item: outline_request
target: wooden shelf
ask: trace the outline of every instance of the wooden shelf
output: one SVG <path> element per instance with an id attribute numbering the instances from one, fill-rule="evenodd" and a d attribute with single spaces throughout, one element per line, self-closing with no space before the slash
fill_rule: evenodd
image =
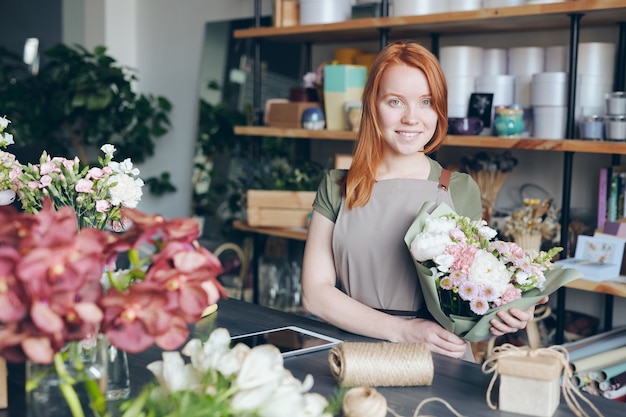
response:
<path id="1" fill-rule="evenodd" d="M 583 279 L 579 279 L 566 284 L 566 287 L 584 291 L 607 294 L 622 297 L 626 297 L 626 283 L 614 281 L 603 281 L 597 282 Z"/>
<path id="2" fill-rule="evenodd" d="M 626 142 L 571 140 L 558 140 L 531 138 L 502 138 L 490 136 L 463 136 L 449 135 L 444 143 L 444 146 L 477 147 L 547 151 L 562 151 L 605 154 L 626 154 Z M 354 132 L 347 131 L 292 129 L 248 126 L 238 126 L 234 129 L 236 135 L 249 136 L 272 137 L 282 137 L 298 139 L 335 140 L 352 141 L 356 138 Z"/>
<path id="3" fill-rule="evenodd" d="M 288 42 L 337 42 L 337 38 L 343 41 L 365 41 L 378 40 L 380 29 L 389 29 L 389 35 L 391 39 L 413 38 L 420 35 L 429 35 L 433 33 L 446 34 L 460 34 L 482 32 L 507 32 L 513 29 L 521 30 L 562 29 L 568 28 L 570 23 L 569 15 L 573 13 L 585 14 L 580 25 L 587 26 L 596 26 L 616 24 L 626 19 L 626 3 L 622 0 L 577 0 L 564 2 L 462 11 L 414 16 L 401 16 L 357 19 L 328 24 L 301 25 L 289 27 L 264 27 L 234 30 L 234 37 L 239 39 L 254 38 L 263 38 Z"/>
<path id="4" fill-rule="evenodd" d="M 233 221 L 233 228 L 237 230 L 273 236 L 297 240 L 305 241 L 307 236 L 308 230 L 304 228 L 284 228 L 262 227 L 256 227 L 248 225 L 246 222 L 240 221 Z"/>

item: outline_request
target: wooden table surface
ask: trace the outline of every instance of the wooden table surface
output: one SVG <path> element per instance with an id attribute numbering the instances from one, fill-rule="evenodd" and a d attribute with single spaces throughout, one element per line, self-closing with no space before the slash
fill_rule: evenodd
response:
<path id="1" fill-rule="evenodd" d="M 487 405 L 485 395 L 491 376 L 483 373 L 479 365 L 439 355 L 433 353 L 434 373 L 433 385 L 429 386 L 376 388 L 387 399 L 389 407 L 402 416 L 412 416 L 415 409 L 421 400 L 432 397 L 439 397 L 447 401 L 458 411 L 467 417 L 504 416 L 516 417 L 520 415 L 492 410 Z M 206 337 L 215 327 L 226 327 L 233 336 L 288 325 L 295 325 L 347 341 L 375 341 L 344 332 L 319 321 L 271 309 L 257 305 L 233 299 L 220 300 L 217 311 L 198 322 L 192 329 L 192 337 Z M 301 381 L 308 373 L 314 376 L 314 384 L 312 390 L 328 397 L 335 393 L 338 386 L 330 371 L 328 360 L 328 349 L 285 359 L 285 366 Z M 154 347 L 142 353 L 128 356 L 131 376 L 132 395 L 137 395 L 144 384 L 153 380 L 152 374 L 144 368 L 148 363 L 160 359 L 161 351 Z M 24 417 L 23 372 L 20 376 L 20 367 L 11 366 L 9 380 L 9 409 L 0 410 L 0 417 Z M 622 415 L 626 415 L 626 404 L 593 396 L 588 396 L 606 417 Z M 422 414 L 445 415 L 452 415 L 442 404 L 434 403 L 422 409 Z M 570 417 L 574 415 L 562 400 L 555 417 Z"/>

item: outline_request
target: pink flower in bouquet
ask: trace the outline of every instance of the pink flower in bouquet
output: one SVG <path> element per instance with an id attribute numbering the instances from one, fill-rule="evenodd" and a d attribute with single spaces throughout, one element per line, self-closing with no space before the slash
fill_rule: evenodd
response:
<path id="1" fill-rule="evenodd" d="M 523 292 L 536 288 L 542 289 L 546 279 L 544 274 L 552 265 L 551 260 L 562 248 L 554 248 L 547 252 L 532 254 L 524 251 L 516 243 L 495 240 L 497 232 L 488 226 L 484 220 L 472 221 L 466 217 L 450 213 L 438 217 L 430 217 L 425 220 L 423 229 L 415 237 L 410 246 L 413 257 L 431 270 L 439 294 L 440 302 L 446 313 L 464 316 L 471 315 L 483 315 L 492 307 L 500 306 L 522 297 Z"/>

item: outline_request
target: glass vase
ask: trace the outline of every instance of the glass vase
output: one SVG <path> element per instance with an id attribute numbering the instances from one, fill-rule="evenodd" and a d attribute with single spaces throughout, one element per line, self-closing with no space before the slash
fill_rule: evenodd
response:
<path id="1" fill-rule="evenodd" d="M 129 371 L 127 353 L 116 348 L 116 347 L 108 343 L 107 352 L 107 362 L 108 366 L 107 373 L 107 400 L 124 400 L 129 398 L 131 392 Z"/>
<path id="2" fill-rule="evenodd" d="M 55 354 L 53 364 L 38 364 L 31 361 L 26 361 L 26 405 L 28 417 L 101 417 L 106 415 L 107 410 L 106 397 L 107 375 L 107 350 L 108 342 L 105 336 L 97 335 L 81 341 L 70 342 L 59 352 Z"/>

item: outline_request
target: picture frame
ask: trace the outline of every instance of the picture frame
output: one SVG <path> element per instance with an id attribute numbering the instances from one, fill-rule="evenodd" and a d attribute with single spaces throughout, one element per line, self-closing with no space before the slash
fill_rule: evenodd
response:
<path id="1" fill-rule="evenodd" d="M 470 97 L 467 116 L 479 118 L 483 123 L 483 128 L 491 128 L 493 117 L 493 101 L 494 93 L 487 93 L 477 92 L 471 94 Z"/>

